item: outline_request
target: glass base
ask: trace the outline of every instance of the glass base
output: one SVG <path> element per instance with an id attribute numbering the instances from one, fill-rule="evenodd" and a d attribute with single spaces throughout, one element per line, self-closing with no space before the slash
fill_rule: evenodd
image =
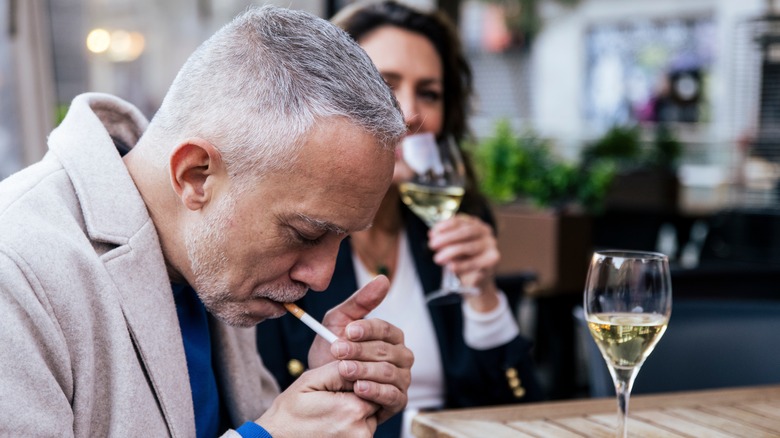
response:
<path id="1" fill-rule="evenodd" d="M 457 290 L 450 289 L 439 289 L 426 296 L 426 303 L 445 304 L 450 304 L 456 302 L 460 302 L 464 296 L 473 295 L 479 295 L 479 289 L 472 287 L 467 287 L 462 285 Z"/>
<path id="2" fill-rule="evenodd" d="M 457 276 L 452 270 L 445 267 L 443 271 L 441 288 L 426 296 L 426 302 L 428 303 L 435 302 L 439 304 L 444 304 L 459 301 L 461 301 L 463 295 L 476 295 L 480 293 L 478 288 L 463 285 L 459 278 Z"/>

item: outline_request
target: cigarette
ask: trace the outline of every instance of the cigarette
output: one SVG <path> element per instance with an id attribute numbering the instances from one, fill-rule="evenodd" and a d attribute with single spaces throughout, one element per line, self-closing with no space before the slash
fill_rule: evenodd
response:
<path id="1" fill-rule="evenodd" d="M 284 307 L 291 313 L 306 325 L 330 343 L 335 342 L 338 338 L 336 335 L 308 314 L 302 309 L 294 303 L 283 303 Z"/>

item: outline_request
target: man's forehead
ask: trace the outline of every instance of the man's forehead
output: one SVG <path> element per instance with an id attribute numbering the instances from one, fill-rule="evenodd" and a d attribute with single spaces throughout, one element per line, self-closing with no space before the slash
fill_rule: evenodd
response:
<path id="1" fill-rule="evenodd" d="M 380 202 L 386 191 L 392 175 L 394 156 L 391 150 L 382 148 L 377 139 L 363 128 L 343 119 L 324 119 L 314 127 L 290 170 L 276 175 L 272 179 L 280 194 L 278 207 L 286 218 L 286 222 L 294 222 L 315 230 L 320 230 L 343 235 L 369 228 Z"/>

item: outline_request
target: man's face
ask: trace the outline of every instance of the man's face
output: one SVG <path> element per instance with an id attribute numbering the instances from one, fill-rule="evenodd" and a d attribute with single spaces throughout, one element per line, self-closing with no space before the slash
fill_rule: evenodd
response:
<path id="1" fill-rule="evenodd" d="M 229 325 L 251 326 L 267 318 L 280 316 L 286 312 L 280 303 L 293 301 L 302 297 L 308 289 L 324 290 L 330 282 L 340 242 L 348 233 L 368 227 L 391 180 L 393 168 L 393 152 L 380 149 L 375 139 L 361 129 L 342 120 L 329 119 L 314 129 L 290 172 L 267 174 L 258 184 L 235 199 L 231 194 L 219 194 L 204 208 L 202 220 L 190 224 L 187 234 L 186 245 L 192 266 L 195 288 L 209 311 Z"/>

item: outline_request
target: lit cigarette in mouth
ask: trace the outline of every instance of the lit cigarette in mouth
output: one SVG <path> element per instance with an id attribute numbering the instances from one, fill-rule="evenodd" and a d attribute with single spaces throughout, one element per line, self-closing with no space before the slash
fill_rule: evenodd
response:
<path id="1" fill-rule="evenodd" d="M 284 307 L 291 313 L 306 325 L 330 343 L 335 342 L 338 338 L 335 334 L 328 329 L 319 322 L 313 318 L 302 309 L 294 303 L 283 303 Z"/>

